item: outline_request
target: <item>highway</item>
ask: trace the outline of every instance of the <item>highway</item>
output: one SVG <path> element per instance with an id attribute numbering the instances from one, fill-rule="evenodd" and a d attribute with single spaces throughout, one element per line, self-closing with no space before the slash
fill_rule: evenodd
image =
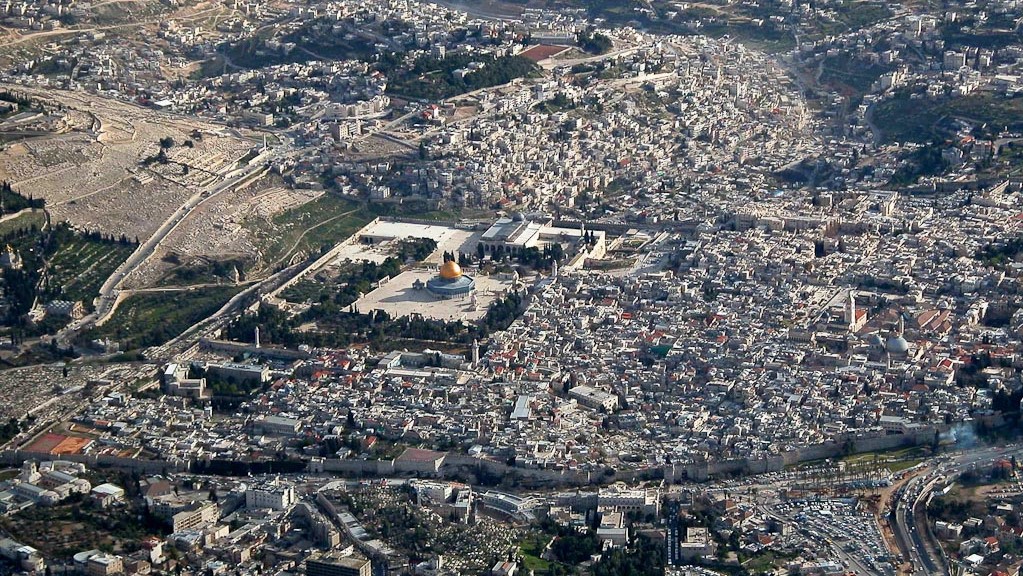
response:
<path id="1" fill-rule="evenodd" d="M 148 20 L 100 26 L 76 27 L 34 32 L 27 34 L 19 34 L 16 38 L 4 40 L 4 45 L 9 46 L 56 36 L 130 28 L 134 28 L 171 21 L 189 21 L 204 18 L 214 11 L 222 11 L 225 7 L 216 6 L 189 14 L 178 16 L 168 15 L 158 20 Z"/>
<path id="2" fill-rule="evenodd" d="M 800 471 L 774 472 L 716 484 L 707 490 L 714 492 L 726 491 L 741 500 L 743 494 L 756 493 L 758 496 L 748 496 L 764 517 L 777 519 L 800 530 L 812 549 L 820 555 L 840 562 L 853 574 L 887 576 L 896 573 L 896 556 L 913 567 L 910 571 L 897 573 L 925 576 L 952 574 L 952 570 L 932 533 L 926 517 L 927 501 L 934 491 L 942 489 L 957 476 L 975 466 L 987 467 L 998 458 L 1023 458 L 1023 447 L 1011 444 L 1006 446 L 977 448 L 968 450 L 942 453 L 921 463 L 892 495 L 890 503 L 878 513 L 881 523 L 887 521 L 892 530 L 897 550 L 890 550 L 876 523 L 878 517 L 872 517 L 873 527 L 852 516 L 845 516 L 846 527 L 860 535 L 847 535 L 820 516 L 815 517 L 810 509 L 816 501 L 808 501 L 805 507 L 780 501 L 772 493 L 791 486 L 808 473 Z M 668 509 L 666 536 L 666 559 L 669 564 L 682 564 L 676 543 L 683 536 Z M 825 497 L 820 502 L 831 500 Z"/>
<path id="3" fill-rule="evenodd" d="M 95 314 L 95 323 L 99 325 L 103 324 L 116 307 L 115 292 L 121 287 L 125 278 L 152 257 L 163 241 L 199 206 L 206 200 L 222 192 L 232 189 L 245 183 L 265 170 L 265 165 L 257 164 L 233 173 L 211 190 L 198 191 L 189 198 L 177 211 L 164 221 L 154 234 L 138 247 L 134 253 L 123 263 L 114 272 L 99 289 L 99 300 Z"/>
<path id="4" fill-rule="evenodd" d="M 1013 445 L 1002 447 L 989 447 L 939 457 L 932 461 L 926 472 L 913 477 L 898 492 L 888 517 L 896 538 L 897 543 L 904 557 L 912 562 L 913 567 L 912 574 L 921 576 L 952 573 L 942 554 L 936 548 L 928 525 L 924 519 L 927 499 L 932 491 L 945 485 L 948 479 L 957 475 L 978 464 L 985 465 L 999 457 L 1023 456 L 1023 448 Z"/>

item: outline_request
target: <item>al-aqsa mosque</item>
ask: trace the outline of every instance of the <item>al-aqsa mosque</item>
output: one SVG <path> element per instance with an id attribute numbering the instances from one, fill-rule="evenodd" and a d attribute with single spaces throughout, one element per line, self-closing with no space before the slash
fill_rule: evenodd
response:
<path id="1" fill-rule="evenodd" d="M 460 267 L 455 261 L 447 260 L 440 266 L 438 274 L 427 281 L 425 287 L 430 293 L 443 298 L 454 298 L 468 295 L 475 290 L 475 280 L 471 277 L 464 275 Z"/>

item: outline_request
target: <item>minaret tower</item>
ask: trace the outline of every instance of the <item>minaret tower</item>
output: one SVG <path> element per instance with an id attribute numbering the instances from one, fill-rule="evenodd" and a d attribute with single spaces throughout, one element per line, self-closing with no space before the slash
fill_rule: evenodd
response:
<path id="1" fill-rule="evenodd" d="M 849 290 L 845 313 L 845 321 L 850 331 L 854 331 L 856 324 L 856 310 L 855 295 L 853 290 Z"/>

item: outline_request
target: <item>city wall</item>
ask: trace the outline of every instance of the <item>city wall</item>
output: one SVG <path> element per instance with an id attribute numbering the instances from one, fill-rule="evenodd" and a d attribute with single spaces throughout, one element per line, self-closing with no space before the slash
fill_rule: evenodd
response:
<path id="1" fill-rule="evenodd" d="M 201 338 L 199 342 L 200 347 L 205 350 L 210 350 L 232 355 L 247 353 L 272 358 L 287 360 L 307 359 L 311 357 L 310 353 L 295 349 L 274 347 L 257 347 L 253 344 L 230 341 L 205 338 Z"/>
<path id="2" fill-rule="evenodd" d="M 630 482 L 663 479 L 670 482 L 684 479 L 701 481 L 720 476 L 774 472 L 804 462 L 840 457 L 846 454 L 887 450 L 931 443 L 934 437 L 935 427 L 924 427 L 915 433 L 844 438 L 834 441 L 799 448 L 763 458 L 739 458 L 630 470 L 599 470 L 593 471 L 537 469 L 517 467 L 501 462 L 448 452 L 439 471 L 435 476 L 456 480 L 466 480 L 484 483 L 505 481 L 532 488 L 582 486 L 608 483 L 614 481 Z M 335 460 L 323 460 L 320 468 L 309 468 L 315 472 L 333 472 L 341 474 L 384 476 L 412 472 L 390 461 Z"/>
<path id="3" fill-rule="evenodd" d="M 646 223 L 641 225 L 645 229 L 654 229 L 660 231 L 670 231 L 688 233 L 693 233 L 701 222 L 694 220 L 676 221 L 672 220 L 668 220 L 657 223 Z M 634 224 L 619 224 L 599 222 L 586 222 L 586 228 L 603 231 L 612 234 L 625 234 L 631 230 L 635 229 L 640 225 Z M 578 229 L 582 223 L 581 221 L 572 219 L 558 219 L 553 222 L 554 226 L 567 228 Z"/>
<path id="4" fill-rule="evenodd" d="M 58 454 L 51 454 L 47 452 L 35 452 L 23 450 L 2 450 L 0 454 L 0 463 L 12 466 L 20 466 L 25 460 L 52 461 L 69 461 L 83 464 L 90 468 L 100 468 L 105 467 L 131 470 L 147 474 L 152 474 L 187 471 L 189 462 L 175 462 L 160 460 L 146 460 L 118 457 L 110 455 Z"/>
<path id="5" fill-rule="evenodd" d="M 481 476 L 490 478 L 511 479 L 520 484 L 530 486 L 563 486 L 586 485 L 602 477 L 598 475 L 592 475 L 586 471 L 534 469 L 511 466 L 501 462 L 478 458 L 462 454 L 449 454 L 445 458 L 441 471 L 442 476 L 454 479 L 461 478 L 471 474 L 482 480 Z"/>
<path id="6" fill-rule="evenodd" d="M 382 476 L 393 475 L 395 472 L 394 460 L 359 460 L 325 459 L 319 463 L 321 467 L 319 470 L 313 469 L 315 471 L 329 472 L 363 476 Z"/>
<path id="7" fill-rule="evenodd" d="M 819 444 L 806 446 L 764 458 L 750 458 L 722 460 L 666 466 L 664 472 L 664 478 L 669 481 L 686 479 L 700 481 L 718 476 L 744 474 L 755 474 L 780 471 L 789 466 L 811 461 L 832 458 L 838 458 L 846 454 L 880 451 L 928 444 L 934 441 L 935 431 L 944 432 L 946 427 L 924 426 L 914 433 L 871 436 L 853 436 Z"/>
<path id="8" fill-rule="evenodd" d="M 840 457 L 846 454 L 879 451 L 928 444 L 934 440 L 936 427 L 925 426 L 914 433 L 849 438 L 799 448 L 763 458 L 741 458 L 669 465 L 663 467 L 628 470 L 599 470 L 593 471 L 537 469 L 517 467 L 504 463 L 463 454 L 447 453 L 437 473 L 424 475 L 481 483 L 511 482 L 520 486 L 534 488 L 584 486 L 619 481 L 629 482 L 663 479 L 670 482 L 684 479 L 698 481 L 720 476 L 774 472 L 799 463 Z M 1 450 L 0 463 L 10 466 L 19 466 L 26 460 L 52 461 L 63 460 L 81 463 L 93 468 L 107 467 L 131 470 L 146 474 L 188 471 L 191 463 L 182 461 L 145 460 L 107 455 L 55 454 L 22 450 Z M 345 476 L 365 476 L 382 477 L 404 474 L 422 475 L 417 470 L 394 460 L 314 459 L 306 468 L 312 473 L 333 473 Z"/>

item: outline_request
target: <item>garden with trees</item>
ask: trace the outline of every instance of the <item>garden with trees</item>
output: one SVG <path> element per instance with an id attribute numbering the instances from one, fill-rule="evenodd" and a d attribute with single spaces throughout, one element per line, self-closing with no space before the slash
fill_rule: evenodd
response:
<path id="1" fill-rule="evenodd" d="M 423 100 L 439 100 L 480 89 L 508 83 L 514 79 L 535 74 L 537 70 L 535 63 L 528 59 L 517 55 L 496 57 L 489 54 L 454 54 L 441 58 L 430 56 L 421 56 L 410 64 L 401 64 L 385 70 L 389 80 L 387 92 L 401 97 Z M 466 69 L 473 62 L 483 64 L 482 68 L 472 71 L 460 78 L 455 76 L 455 70 Z"/>

